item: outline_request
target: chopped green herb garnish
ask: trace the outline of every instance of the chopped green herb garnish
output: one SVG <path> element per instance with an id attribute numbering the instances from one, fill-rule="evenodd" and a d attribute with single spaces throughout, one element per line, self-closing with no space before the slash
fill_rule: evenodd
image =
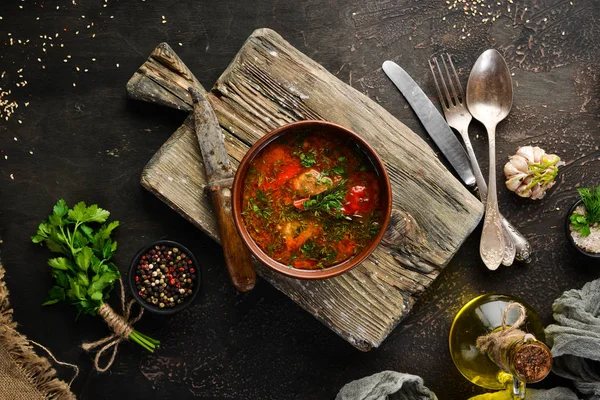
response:
<path id="1" fill-rule="evenodd" d="M 335 173 L 339 175 L 341 175 L 345 173 L 345 169 L 341 166 L 333 166 L 331 170 Z"/>
<path id="2" fill-rule="evenodd" d="M 317 156 L 316 152 L 313 148 L 306 153 L 298 151 L 294 151 L 292 154 L 299 157 L 301 161 L 301 164 L 305 167 L 309 167 L 315 165 L 317 162 L 316 156 Z"/>
<path id="3" fill-rule="evenodd" d="M 369 224 L 368 233 L 370 237 L 374 237 L 378 234 L 381 229 L 381 226 L 377 223 L 372 223 L 370 226 Z"/>
<path id="4" fill-rule="evenodd" d="M 265 219 L 269 219 L 272 215 L 273 211 L 269 206 L 261 207 L 257 205 L 255 199 L 251 198 L 248 201 L 248 208 L 254 212 L 254 214 Z"/>
<path id="5" fill-rule="evenodd" d="M 258 189 L 256 192 L 256 194 L 258 201 L 266 203 L 269 201 L 266 196 L 264 192 L 262 190 Z"/>
<path id="6" fill-rule="evenodd" d="M 320 194 L 310 199 L 306 200 L 303 204 L 303 209 L 317 212 L 322 211 L 338 218 L 343 218 L 344 216 L 341 210 L 346 194 L 346 180 L 342 180 L 336 187 L 329 191 Z"/>
<path id="7" fill-rule="evenodd" d="M 307 255 L 308 257 L 312 253 L 316 246 L 315 242 L 310 241 L 305 242 L 300 248 L 301 252 Z"/>

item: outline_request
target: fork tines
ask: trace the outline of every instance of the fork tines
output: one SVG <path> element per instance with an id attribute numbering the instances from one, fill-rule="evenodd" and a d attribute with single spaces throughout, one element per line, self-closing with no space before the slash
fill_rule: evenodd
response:
<path id="1" fill-rule="evenodd" d="M 449 108 L 461 104 L 465 101 L 464 92 L 454 65 L 449 54 L 443 54 L 440 56 L 445 71 L 441 69 L 437 57 L 433 57 L 429 62 L 430 67 L 433 75 L 437 93 L 443 108 Z M 443 95 L 437 78 L 439 77 L 445 96 Z M 450 92 L 444 76 L 444 71 L 446 76 L 450 86 Z M 447 64 L 450 64 L 453 74 L 451 74 Z"/>

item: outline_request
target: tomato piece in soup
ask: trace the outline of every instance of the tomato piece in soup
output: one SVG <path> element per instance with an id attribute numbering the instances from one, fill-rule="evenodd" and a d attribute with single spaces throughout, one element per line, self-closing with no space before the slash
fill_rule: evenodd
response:
<path id="1" fill-rule="evenodd" d="M 360 173 L 355 174 L 349 182 L 350 187 L 345 198 L 345 203 L 341 211 L 347 215 L 364 215 L 369 213 L 378 205 L 379 199 L 379 185 L 376 175 L 373 173 L 360 172 Z"/>

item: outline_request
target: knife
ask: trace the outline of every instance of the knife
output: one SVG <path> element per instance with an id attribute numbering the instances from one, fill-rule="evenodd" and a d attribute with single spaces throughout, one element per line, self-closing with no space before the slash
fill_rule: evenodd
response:
<path id="1" fill-rule="evenodd" d="M 212 203 L 213 209 L 216 214 L 221 242 L 224 253 L 226 266 L 232 282 L 238 291 L 243 292 L 249 291 L 255 286 L 256 276 L 253 266 L 251 256 L 248 249 L 241 239 L 235 227 L 232 212 L 232 198 L 231 191 L 234 175 L 234 171 L 230 163 L 224 142 L 224 137 L 221 131 L 216 115 L 205 97 L 196 89 L 189 86 L 188 90 L 192 96 L 195 129 L 206 171 L 208 184 L 206 188 Z"/>
<path id="2" fill-rule="evenodd" d="M 418 117 L 427 132 L 466 185 L 471 187 L 475 187 L 476 181 L 468 157 L 462 145 L 437 109 L 413 79 L 402 68 L 392 61 L 385 61 L 382 66 L 383 70 L 404 96 Z"/>

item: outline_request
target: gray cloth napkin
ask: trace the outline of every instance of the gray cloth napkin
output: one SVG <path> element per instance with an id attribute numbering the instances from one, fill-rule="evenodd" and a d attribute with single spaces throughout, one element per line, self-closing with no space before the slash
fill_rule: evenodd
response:
<path id="1" fill-rule="evenodd" d="M 393 371 L 383 371 L 373 375 L 357 380 L 351 382 L 345 385 L 336 396 L 336 400 L 437 400 L 436 395 L 423 385 L 423 381 L 421 377 L 414 375 L 406 374 Z"/>
<path id="2" fill-rule="evenodd" d="M 437 400 L 436 395 L 423 385 L 422 377 L 393 371 L 384 371 L 361 379 L 353 381 L 345 385 L 337 395 L 335 400 Z M 527 389 L 526 400 L 581 400 L 570 389 L 560 387 L 549 390 L 533 390 Z M 477 395 L 473 400 L 480 398 Z"/>
<path id="3" fill-rule="evenodd" d="M 600 400 L 600 279 L 584 284 L 583 289 L 567 291 L 553 303 L 554 318 L 556 323 L 547 327 L 546 332 L 547 338 L 552 348 L 552 352 L 554 359 L 553 372 L 572 381 L 579 392 L 587 396 L 592 396 L 590 400 Z"/>

